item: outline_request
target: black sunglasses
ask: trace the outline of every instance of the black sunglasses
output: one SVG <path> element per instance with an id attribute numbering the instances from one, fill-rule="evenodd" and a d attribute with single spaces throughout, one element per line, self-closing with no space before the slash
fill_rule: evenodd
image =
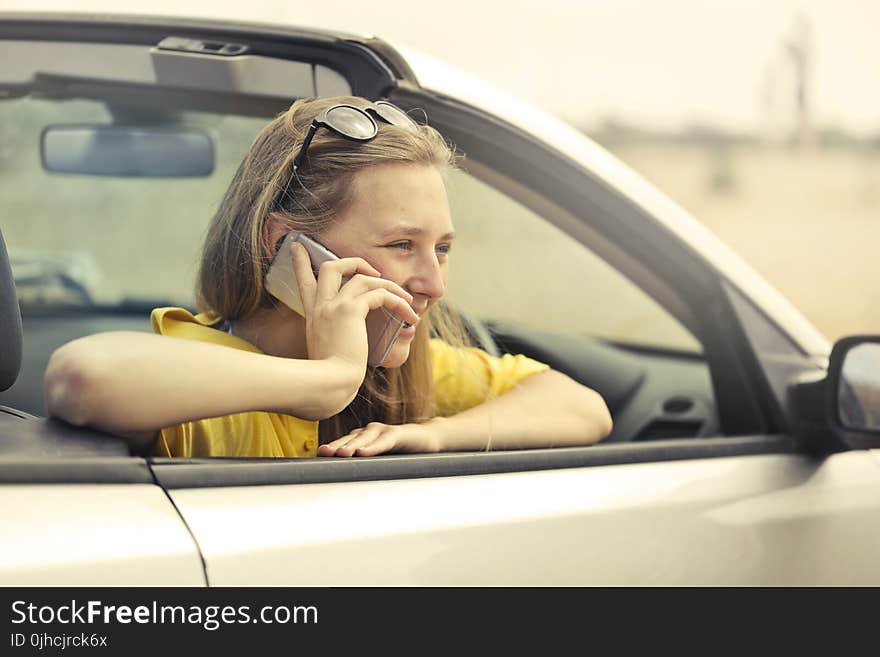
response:
<path id="1" fill-rule="evenodd" d="M 346 104 L 340 104 L 329 107 L 313 120 L 305 139 L 293 163 L 293 173 L 297 171 L 315 134 L 320 127 L 324 127 L 346 138 L 363 142 L 373 139 L 378 134 L 378 126 L 371 113 L 386 123 L 414 131 L 418 130 L 418 125 L 404 112 L 390 102 L 381 100 L 362 107 Z"/>

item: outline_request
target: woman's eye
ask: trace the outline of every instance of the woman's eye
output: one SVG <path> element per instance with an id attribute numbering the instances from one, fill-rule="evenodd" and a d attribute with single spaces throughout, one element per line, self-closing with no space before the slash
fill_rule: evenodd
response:
<path id="1" fill-rule="evenodd" d="M 404 251 L 411 251 L 414 249 L 414 245 L 412 241 L 401 241 L 388 244 L 387 243 L 386 248 L 398 249 Z M 435 245 L 435 253 L 442 255 L 448 255 L 452 244 L 446 243 Z"/>

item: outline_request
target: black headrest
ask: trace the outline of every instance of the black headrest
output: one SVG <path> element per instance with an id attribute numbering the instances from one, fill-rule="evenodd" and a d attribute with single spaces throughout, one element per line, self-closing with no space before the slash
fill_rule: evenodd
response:
<path id="1" fill-rule="evenodd" d="M 22 332 L 20 311 L 12 272 L 4 240 L 0 231 L 0 391 L 8 389 L 15 381 L 20 370 L 22 354 Z"/>

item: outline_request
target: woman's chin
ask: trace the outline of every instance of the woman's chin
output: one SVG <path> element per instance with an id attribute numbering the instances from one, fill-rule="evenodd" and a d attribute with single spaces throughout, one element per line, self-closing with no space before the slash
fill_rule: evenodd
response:
<path id="1" fill-rule="evenodd" d="M 381 366 L 387 368 L 399 368 L 405 363 L 408 358 L 410 350 L 410 341 L 408 340 L 404 342 L 398 341 L 391 349 Z"/>

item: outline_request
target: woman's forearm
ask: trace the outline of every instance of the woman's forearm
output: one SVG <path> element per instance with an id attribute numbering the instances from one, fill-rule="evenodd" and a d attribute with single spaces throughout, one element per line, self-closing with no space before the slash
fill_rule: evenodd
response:
<path id="1" fill-rule="evenodd" d="M 186 421 L 256 410 L 281 412 L 307 419 L 322 419 L 336 413 L 349 403 L 359 384 L 351 367 L 336 362 L 287 359 L 248 352 L 191 340 L 133 332 L 115 332 L 88 336 L 64 345 L 53 353 L 46 371 L 45 390 L 49 413 L 77 425 L 86 425 L 113 432 L 153 431 Z"/>
<path id="2" fill-rule="evenodd" d="M 513 389 L 503 395 L 448 418 L 437 418 L 430 421 L 437 434 L 441 451 L 497 450 L 589 445 L 599 441 L 610 433 L 612 426 L 611 416 L 600 394 L 553 370 L 529 376 Z"/>

